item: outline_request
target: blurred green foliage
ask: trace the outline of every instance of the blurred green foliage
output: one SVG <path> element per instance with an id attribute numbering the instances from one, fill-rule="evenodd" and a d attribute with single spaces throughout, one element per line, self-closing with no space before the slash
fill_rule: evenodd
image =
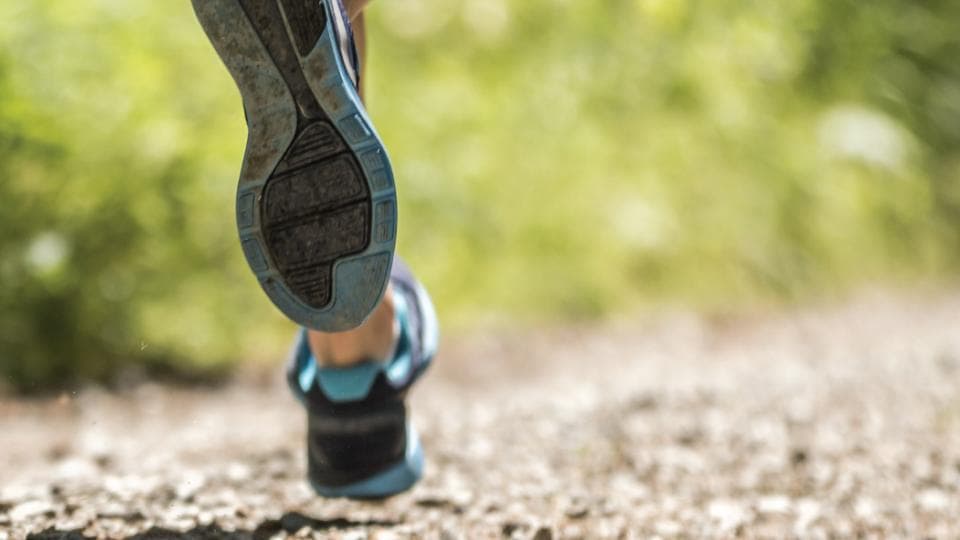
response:
<path id="1" fill-rule="evenodd" d="M 603 316 L 647 303 L 685 302 L 708 310 L 841 292 L 862 282 L 946 279 L 960 268 L 960 26 L 960 2 L 879 0 L 867 6 L 848 0 L 751 1 L 611 0 L 602 3 L 565 0 L 379 0 L 369 12 L 370 52 L 367 79 L 371 112 L 392 154 L 401 190 L 401 250 L 431 289 L 449 327 L 496 319 L 524 322 Z M 214 370 L 242 358 L 276 359 L 293 328 L 276 314 L 241 261 L 233 220 L 233 195 L 245 134 L 239 96 L 185 2 L 129 2 L 118 0 L 35 0 L 0 4 L 0 374 L 11 387 L 27 390 L 67 385 L 82 379 L 107 379 L 130 366 Z"/>

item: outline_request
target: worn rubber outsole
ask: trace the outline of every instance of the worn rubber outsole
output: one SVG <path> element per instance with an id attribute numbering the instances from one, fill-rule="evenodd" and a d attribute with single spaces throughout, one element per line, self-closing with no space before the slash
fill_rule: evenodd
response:
<path id="1" fill-rule="evenodd" d="M 334 0 L 192 0 L 199 21 L 240 89 L 247 117 L 248 139 L 238 186 L 236 212 L 241 244 L 247 261 L 270 299 L 288 318 L 308 328 L 329 331 L 345 331 L 362 323 L 379 301 L 387 285 L 395 247 L 397 208 L 393 175 L 388 156 L 365 111 L 340 54 Z"/>

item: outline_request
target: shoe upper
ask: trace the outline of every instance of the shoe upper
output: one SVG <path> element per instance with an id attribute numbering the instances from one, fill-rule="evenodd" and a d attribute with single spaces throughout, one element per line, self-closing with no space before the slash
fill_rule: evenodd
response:
<path id="1" fill-rule="evenodd" d="M 404 458 L 407 444 L 407 410 L 404 400 L 405 392 L 398 392 L 389 386 L 384 377 L 378 376 L 369 393 L 363 400 L 338 403 L 327 398 L 318 386 L 305 396 L 308 409 L 308 474 L 312 482 L 325 486 L 344 486 L 370 477 L 389 468 Z"/>
<path id="2" fill-rule="evenodd" d="M 359 88 L 361 69 L 359 57 L 351 25 L 348 14 L 341 0 L 327 0 L 333 13 L 332 16 L 333 27 L 337 34 L 340 55 L 347 69 L 348 73 L 356 88 Z"/>

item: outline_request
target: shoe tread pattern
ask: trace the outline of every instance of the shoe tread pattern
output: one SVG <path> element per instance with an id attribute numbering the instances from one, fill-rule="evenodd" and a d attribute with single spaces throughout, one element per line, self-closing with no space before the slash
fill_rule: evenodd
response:
<path id="1" fill-rule="evenodd" d="M 307 82 L 294 47 L 303 55 L 312 49 L 326 25 L 326 16 L 318 0 L 281 0 L 283 12 L 277 2 L 269 0 L 240 0 L 241 5 L 290 90 L 297 107 L 297 135 L 264 186 L 260 206 L 261 228 L 266 248 L 277 270 L 290 289 L 302 302 L 315 309 L 326 308 L 332 300 L 332 270 L 338 260 L 364 251 L 370 243 L 372 205 L 370 192 L 359 162 L 340 132 L 323 111 Z"/>

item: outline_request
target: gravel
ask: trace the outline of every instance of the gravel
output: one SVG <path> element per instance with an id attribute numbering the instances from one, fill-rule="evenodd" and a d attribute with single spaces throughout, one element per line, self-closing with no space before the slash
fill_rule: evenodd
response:
<path id="1" fill-rule="evenodd" d="M 145 384 L 118 394 L 93 388 L 47 400 L 0 399 L 0 538 L 339 538 L 343 539 L 462 538 L 570 539 L 574 538 L 829 537 L 960 538 L 960 316 L 960 295 L 871 293 L 839 305 L 740 317 L 703 317 L 677 312 L 613 321 L 603 325 L 475 334 L 448 339 L 433 371 L 413 393 L 413 411 L 428 453 L 427 476 L 414 491 L 380 502 L 329 500 L 313 497 L 304 481 L 304 418 L 273 370 L 268 376 L 253 367 L 225 387 L 188 389 Z"/>

